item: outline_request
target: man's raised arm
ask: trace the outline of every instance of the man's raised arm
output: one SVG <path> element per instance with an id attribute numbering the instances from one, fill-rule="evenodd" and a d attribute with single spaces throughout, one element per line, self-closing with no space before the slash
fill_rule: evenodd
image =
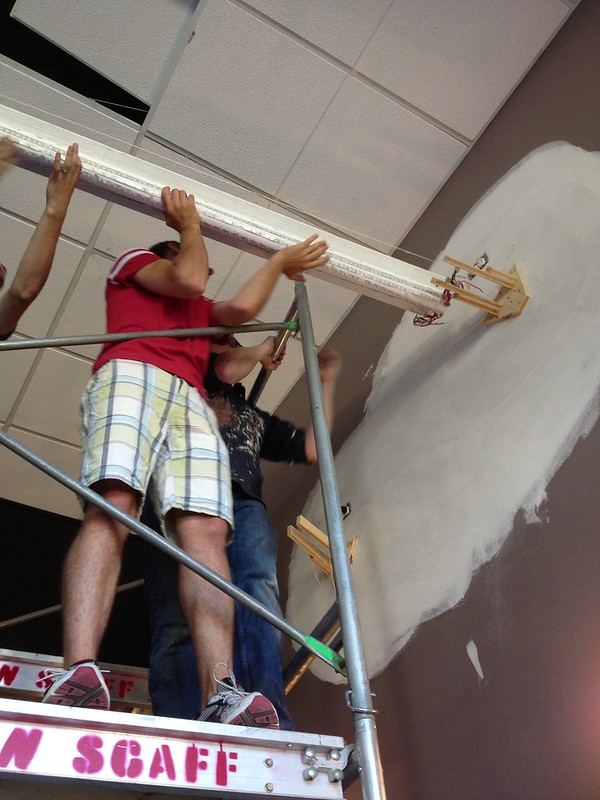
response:
<path id="1" fill-rule="evenodd" d="M 157 260 L 139 270 L 132 279 L 144 288 L 157 294 L 182 298 L 198 298 L 204 294 L 209 273 L 208 258 L 200 227 L 201 221 L 193 195 L 188 195 L 184 190 L 172 189 L 167 186 L 162 189 L 162 199 L 165 210 L 165 220 L 167 225 L 177 231 L 180 236 L 180 244 L 174 243 L 173 258 Z"/>
<path id="2" fill-rule="evenodd" d="M 61 167 L 61 155 L 57 151 L 46 191 L 46 206 L 20 262 L 13 280 L 7 291 L 0 297 L 0 337 L 5 337 L 13 331 L 25 311 L 40 293 L 50 272 L 58 240 L 73 192 L 81 172 L 81 163 L 78 153 L 78 144 L 73 144 L 68 149 L 64 162 Z"/>
<path id="3" fill-rule="evenodd" d="M 250 347 L 239 345 L 233 337 L 228 337 L 229 341 L 225 343 L 211 342 L 211 352 L 216 355 L 214 368 L 217 378 L 225 383 L 233 384 L 241 381 L 249 375 L 259 362 L 264 369 L 274 372 L 280 365 L 284 355 L 284 352 L 274 361 L 272 356 L 275 346 L 275 336 L 268 336 L 264 341 L 257 345 Z"/>
<path id="4" fill-rule="evenodd" d="M 265 265 L 247 281 L 233 300 L 214 303 L 212 311 L 212 320 L 215 325 L 238 326 L 256 317 L 268 299 L 280 276 L 284 274 L 291 280 L 304 281 L 303 272 L 325 265 L 329 259 L 325 254 L 327 247 L 326 241 L 318 240 L 318 235 L 314 234 L 303 242 L 283 249 L 271 256 Z"/>
<path id="5" fill-rule="evenodd" d="M 319 352 L 318 357 L 324 404 L 325 413 L 330 434 L 333 428 L 334 420 L 334 407 L 336 383 L 342 366 L 342 359 L 340 354 L 331 348 L 325 347 Z M 306 431 L 305 442 L 305 450 L 307 462 L 311 464 L 317 462 L 317 451 L 312 421 Z"/>

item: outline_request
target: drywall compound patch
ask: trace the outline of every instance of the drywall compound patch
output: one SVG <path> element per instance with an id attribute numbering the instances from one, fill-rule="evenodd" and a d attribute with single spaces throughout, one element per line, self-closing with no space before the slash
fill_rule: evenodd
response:
<path id="1" fill-rule="evenodd" d="M 439 273 L 444 253 L 472 264 L 485 250 L 492 266 L 508 270 L 516 260 L 524 267 L 532 298 L 523 316 L 499 324 L 483 327 L 481 314 L 454 301 L 441 326 L 422 329 L 412 327 L 410 315 L 405 315 L 379 362 L 365 418 L 335 458 L 341 496 L 352 502 L 352 513 L 345 523 L 347 538 L 361 538 L 353 572 L 369 674 L 380 672 L 408 640 L 418 624 L 454 606 L 466 593 L 474 571 L 493 556 L 512 529 L 515 514 L 522 508 L 528 520 L 540 523 L 539 510 L 544 504 L 548 482 L 581 436 L 587 434 L 598 418 L 600 374 L 600 156 L 560 142 L 534 151 L 488 192 L 463 221 L 432 268 Z M 329 581 L 321 582 L 307 555 L 296 549 L 292 557 L 287 615 L 297 626 L 310 631 L 334 600 Z M 302 514 L 321 528 L 325 526 L 320 490 L 314 490 Z M 326 666 L 315 662 L 314 672 L 326 680 L 338 680 Z"/>
<path id="2" fill-rule="evenodd" d="M 484 680 L 484 674 L 481 665 L 479 657 L 478 650 L 477 646 L 473 640 L 471 640 L 467 643 L 466 648 L 467 654 L 481 682 Z"/>

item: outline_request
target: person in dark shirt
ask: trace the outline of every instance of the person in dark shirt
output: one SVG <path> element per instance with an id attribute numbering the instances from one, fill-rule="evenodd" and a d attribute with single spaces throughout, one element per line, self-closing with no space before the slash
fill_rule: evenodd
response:
<path id="1" fill-rule="evenodd" d="M 217 418 L 221 434 L 230 454 L 235 524 L 234 539 L 227 549 L 233 582 L 281 618 L 276 570 L 277 558 L 277 536 L 262 500 L 261 458 L 293 464 L 316 462 L 316 449 L 312 425 L 306 431 L 263 411 L 248 403 L 241 383 L 226 384 L 218 376 L 241 380 L 256 362 L 251 348 L 237 348 L 231 352 L 231 358 L 224 357 L 223 347 L 217 347 L 220 355 L 213 354 L 205 380 L 208 401 Z M 190 635 L 177 598 L 177 564 L 154 547 L 145 544 L 146 587 L 151 633 L 149 686 L 154 711 L 157 715 L 193 719 L 198 715 L 200 699 Z M 236 604 L 233 670 L 248 691 L 257 691 L 269 698 L 277 711 L 281 729 L 291 730 L 293 726 L 286 704 L 281 662 L 282 633 L 241 604 Z M 328 423 L 332 427 L 335 387 L 341 366 L 341 357 L 334 351 L 325 347 L 319 355 L 320 371 Z M 142 519 L 153 528 L 157 525 L 150 508 L 146 508 Z M 266 346 L 272 352 L 273 340 L 271 336 L 256 351 L 256 358 L 264 354 Z"/>

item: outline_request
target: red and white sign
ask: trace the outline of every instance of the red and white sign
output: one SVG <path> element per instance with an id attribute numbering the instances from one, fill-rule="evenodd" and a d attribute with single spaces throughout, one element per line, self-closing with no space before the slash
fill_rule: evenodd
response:
<path id="1" fill-rule="evenodd" d="M 127 784 L 136 788 L 187 790 L 213 797 L 236 797 L 314 798 L 318 800 L 342 800 L 342 783 L 331 781 L 325 773 L 312 780 L 307 779 L 304 755 L 311 735 L 256 730 L 223 726 L 183 722 L 181 733 L 168 728 L 178 721 L 118 713 L 62 709 L 29 702 L 0 700 L 0 774 L 93 782 Z M 323 741 L 328 738 L 335 748 L 344 743 L 337 738 L 312 736 L 325 759 L 328 753 Z"/>

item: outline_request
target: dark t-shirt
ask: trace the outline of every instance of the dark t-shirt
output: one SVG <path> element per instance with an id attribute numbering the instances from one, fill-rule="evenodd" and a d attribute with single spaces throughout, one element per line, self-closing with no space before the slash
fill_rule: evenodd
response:
<path id="1" fill-rule="evenodd" d="M 211 358 L 205 381 L 208 402 L 216 415 L 222 437 L 228 449 L 230 457 L 232 483 L 251 497 L 261 500 L 263 479 L 260 467 L 260 458 L 275 461 L 293 463 L 306 463 L 304 430 L 254 407 L 246 400 L 244 387 L 240 384 L 229 385 L 220 381 L 214 374 L 214 357 Z"/>

